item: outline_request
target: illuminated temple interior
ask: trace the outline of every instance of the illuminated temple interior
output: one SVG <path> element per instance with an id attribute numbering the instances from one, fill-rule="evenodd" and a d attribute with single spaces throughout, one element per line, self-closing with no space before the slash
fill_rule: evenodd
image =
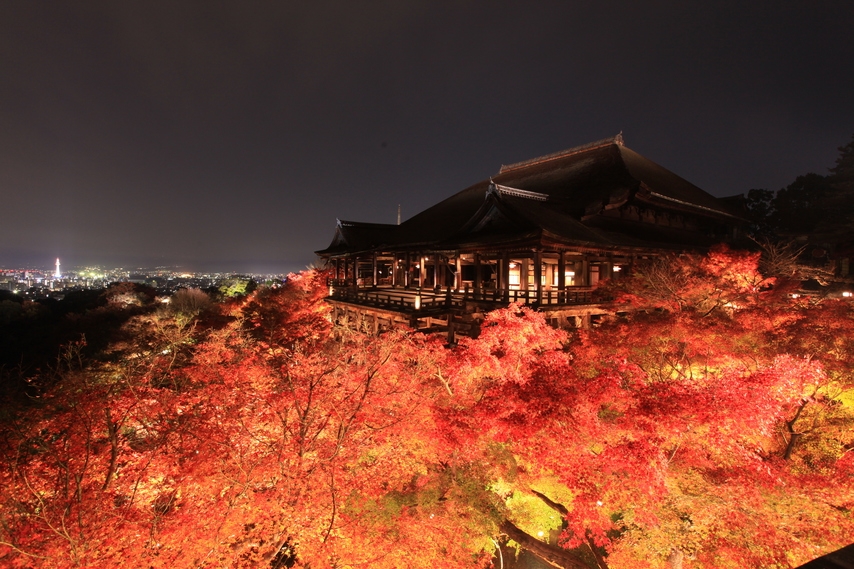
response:
<path id="1" fill-rule="evenodd" d="M 451 196 L 397 225 L 338 220 L 331 245 L 316 253 L 331 273 L 329 302 L 335 307 L 335 317 L 374 333 L 400 322 L 419 329 L 443 330 L 456 327 L 458 332 L 476 334 L 476 325 L 485 312 L 515 301 L 545 312 L 554 325 L 587 326 L 593 318 L 610 313 L 605 301 L 595 293 L 599 283 L 630 272 L 633 265 L 667 252 L 702 251 L 715 244 L 736 239 L 742 222 L 729 200 L 717 198 L 625 146 L 621 135 L 613 137 L 510 165 L 502 165 L 496 174 Z"/>

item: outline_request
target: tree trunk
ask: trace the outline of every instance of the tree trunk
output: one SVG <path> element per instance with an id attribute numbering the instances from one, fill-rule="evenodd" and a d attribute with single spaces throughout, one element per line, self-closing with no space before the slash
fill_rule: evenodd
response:
<path id="1" fill-rule="evenodd" d="M 791 420 L 786 422 L 786 433 L 789 437 L 783 457 L 786 462 L 790 460 L 797 441 L 800 437 L 802 433 L 800 433 L 794 430 L 795 423 L 797 422 L 801 414 L 809 400 L 803 399 L 800 404 L 794 416 Z"/>
<path id="2" fill-rule="evenodd" d="M 557 512 L 562 516 L 561 530 L 567 529 L 567 524 L 566 517 L 570 511 L 563 505 L 554 501 L 544 494 L 531 488 L 530 491 L 552 509 Z M 606 561 L 599 548 L 594 544 L 592 539 L 588 536 L 586 540 L 586 543 L 597 564 L 598 569 L 609 569 Z"/>
<path id="3" fill-rule="evenodd" d="M 103 484 L 101 490 L 106 491 L 109 487 L 111 481 L 116 470 L 119 449 L 118 432 L 118 425 L 112 421 L 111 416 L 110 409 L 106 406 L 104 410 L 108 433 L 108 438 L 110 445 L 110 460 Z"/>
<path id="4" fill-rule="evenodd" d="M 678 549 L 674 548 L 668 558 L 668 563 L 671 569 L 682 569 L 683 565 L 684 554 Z"/>
<path id="5" fill-rule="evenodd" d="M 500 525 L 500 530 L 509 537 L 516 542 L 524 549 L 535 555 L 547 563 L 559 569 L 591 569 L 588 565 L 581 561 L 567 550 L 560 547 L 553 546 L 532 536 L 515 526 L 512 522 L 506 520 Z"/>

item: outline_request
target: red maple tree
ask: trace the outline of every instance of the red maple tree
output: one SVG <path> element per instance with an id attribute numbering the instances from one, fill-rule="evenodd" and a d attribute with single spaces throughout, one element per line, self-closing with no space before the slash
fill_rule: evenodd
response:
<path id="1" fill-rule="evenodd" d="M 263 289 L 197 313 L 174 308 L 136 317 L 126 326 L 126 338 L 99 360 L 81 361 L 70 345 L 61 381 L 29 405 L 4 415 L 0 452 L 0 561 L 11 567 L 211 566 L 330 567 L 485 567 L 499 551 L 507 568 L 513 564 L 512 543 L 560 568 L 791 567 L 845 544 L 854 531 L 852 358 L 854 313 L 844 301 L 805 303 L 774 294 L 756 270 L 757 256 L 718 250 L 704 260 L 672 259 L 672 275 L 682 275 L 662 288 L 654 272 L 640 273 L 630 300 L 640 309 L 590 330 L 562 331 L 549 327 L 541 315 L 518 305 L 489 313 L 479 336 L 448 349 L 439 339 L 395 330 L 373 338 L 331 325 L 325 301 L 325 276 L 319 271 L 293 275 L 282 289 Z"/>

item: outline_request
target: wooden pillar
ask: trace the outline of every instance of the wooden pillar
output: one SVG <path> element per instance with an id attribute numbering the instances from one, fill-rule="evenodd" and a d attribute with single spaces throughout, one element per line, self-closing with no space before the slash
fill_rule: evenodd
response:
<path id="1" fill-rule="evenodd" d="M 561 303 L 566 302 L 565 298 L 566 284 L 566 258 L 565 251 L 561 251 L 559 254 L 558 263 L 558 302 Z"/>
<path id="2" fill-rule="evenodd" d="M 437 289 L 444 285 L 444 281 L 442 278 L 444 275 L 444 271 L 442 269 L 441 257 L 438 253 L 433 256 L 434 271 L 433 280 L 433 288 Z"/>
<path id="3" fill-rule="evenodd" d="M 475 253 L 474 257 L 475 259 L 475 268 L 474 291 L 474 299 L 480 299 L 482 289 L 481 266 L 481 257 L 479 253 Z"/>
<path id="4" fill-rule="evenodd" d="M 426 256 L 420 254 L 419 259 L 419 289 L 423 289 L 425 287 L 425 283 L 427 275 Z"/>
<path id="5" fill-rule="evenodd" d="M 525 258 L 521 259 L 519 270 L 520 276 L 520 290 L 528 291 L 529 287 L 529 260 L 526 256 Z"/>
<path id="6" fill-rule="evenodd" d="M 462 287 L 462 267 L 461 256 L 459 252 L 457 252 L 455 258 L 455 271 L 454 288 L 458 293 Z"/>
<path id="7" fill-rule="evenodd" d="M 409 251 L 405 253 L 404 270 L 403 274 L 404 280 L 404 288 L 409 289 L 411 282 L 410 270 L 410 266 L 411 260 Z"/>
<path id="8" fill-rule="evenodd" d="M 377 254 L 375 251 L 372 255 L 372 286 L 375 287 L 378 285 L 378 263 Z"/>
<path id="9" fill-rule="evenodd" d="M 588 255 L 584 254 L 581 259 L 577 264 L 576 277 L 580 286 L 589 286 L 590 281 L 589 268 L 589 264 Z"/>
<path id="10" fill-rule="evenodd" d="M 392 256 L 392 263 L 390 272 L 391 282 L 392 287 L 396 287 L 399 279 L 398 274 L 398 258 L 395 252 Z"/>
<path id="11" fill-rule="evenodd" d="M 510 256 L 509 251 L 505 251 L 500 261 L 499 272 L 499 284 L 498 288 L 503 291 L 503 298 L 504 302 L 509 302 L 509 270 Z"/>
<path id="12" fill-rule="evenodd" d="M 359 271 L 358 257 L 354 257 L 353 261 L 353 265 L 352 284 L 354 287 L 358 287 L 358 269 Z"/>
<path id="13" fill-rule="evenodd" d="M 536 249 L 534 257 L 534 275 L 536 291 L 536 302 L 539 306 L 542 302 L 542 295 L 543 289 L 542 278 L 543 274 L 542 269 L 542 250 Z"/>

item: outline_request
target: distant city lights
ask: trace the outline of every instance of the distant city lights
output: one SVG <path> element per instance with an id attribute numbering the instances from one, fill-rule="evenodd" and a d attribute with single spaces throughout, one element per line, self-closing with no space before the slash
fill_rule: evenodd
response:
<path id="1" fill-rule="evenodd" d="M 85 266 L 73 267 L 62 272 L 59 257 L 51 267 L 0 268 L 0 290 L 25 297 L 31 300 L 43 298 L 63 299 L 67 293 L 77 290 L 92 290 L 105 289 L 114 283 L 129 282 L 149 286 L 168 299 L 168 295 L 182 288 L 210 289 L 218 287 L 225 281 L 236 277 L 253 280 L 258 284 L 276 287 L 287 280 L 287 273 L 265 274 L 238 272 L 216 272 L 196 273 L 181 269 L 166 267 L 142 268 L 130 269 L 119 267 L 110 269 L 97 266 Z"/>

